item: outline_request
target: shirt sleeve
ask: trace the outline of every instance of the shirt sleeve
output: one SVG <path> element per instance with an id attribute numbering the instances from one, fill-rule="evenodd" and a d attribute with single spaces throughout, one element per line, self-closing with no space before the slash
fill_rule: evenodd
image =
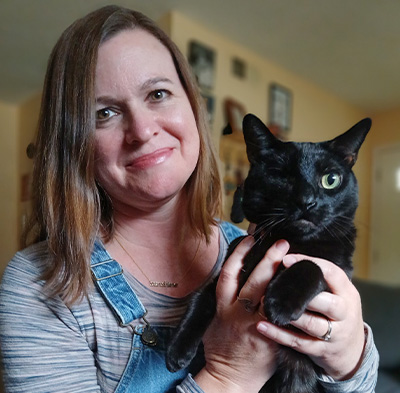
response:
<path id="1" fill-rule="evenodd" d="M 59 393 L 101 393 L 97 380 L 94 352 L 89 346 L 85 336 L 76 319 L 68 307 L 59 299 L 48 299 L 43 292 L 42 283 L 38 278 L 40 274 L 32 264 L 22 256 L 17 254 L 6 269 L 0 287 L 0 340 L 4 382 L 7 393 L 30 393 L 34 392 Z"/>
<path id="2" fill-rule="evenodd" d="M 373 336 L 372 331 L 369 326 L 365 323 L 366 339 L 366 344 L 361 365 L 359 369 L 351 379 L 344 381 L 335 381 L 332 377 L 326 376 L 322 376 L 320 380 L 321 385 L 323 386 L 326 393 L 374 393 L 378 375 L 379 355 L 373 340 Z"/>
<path id="3" fill-rule="evenodd" d="M 176 391 L 178 393 L 204 393 L 204 392 L 197 384 L 194 380 L 191 374 L 187 374 L 189 375 L 183 380 L 181 384 L 177 386 Z"/>
<path id="4" fill-rule="evenodd" d="M 368 325 L 365 325 L 366 331 L 366 345 L 361 365 L 359 369 L 351 379 L 344 381 L 336 381 L 332 378 L 328 376 L 321 377 L 320 382 L 326 393 L 374 393 L 377 380 L 379 359 L 379 355 L 373 340 L 372 332 Z M 202 389 L 198 386 L 190 373 L 176 389 L 176 393 L 204 393 Z"/>

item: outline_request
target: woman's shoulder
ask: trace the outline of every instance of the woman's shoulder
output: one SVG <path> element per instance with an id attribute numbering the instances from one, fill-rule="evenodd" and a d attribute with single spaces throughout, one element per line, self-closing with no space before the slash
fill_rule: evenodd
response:
<path id="1" fill-rule="evenodd" d="M 8 264 L 3 274 L 0 284 L 0 328 L 6 329 L 9 333 L 18 321 L 24 320 L 26 324 L 29 319 L 31 325 L 41 329 L 46 325 L 51 327 L 61 321 L 63 325 L 77 331 L 81 331 L 80 325 L 85 326 L 92 324 L 92 314 L 89 303 L 86 298 L 70 307 L 58 296 L 50 297 L 45 287 L 45 282 L 42 277 L 48 263 L 49 250 L 46 242 L 42 242 L 30 246 L 23 250 L 17 252 Z"/>
<path id="2" fill-rule="evenodd" d="M 44 270 L 48 262 L 49 250 L 48 252 L 47 242 L 39 242 L 17 252 L 5 268 L 2 279 L 2 286 L 9 281 L 20 280 L 38 281 Z"/>

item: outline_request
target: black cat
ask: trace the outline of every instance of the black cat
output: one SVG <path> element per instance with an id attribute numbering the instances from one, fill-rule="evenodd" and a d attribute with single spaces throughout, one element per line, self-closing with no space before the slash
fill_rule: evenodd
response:
<path id="1" fill-rule="evenodd" d="M 331 260 L 345 271 L 350 279 L 352 271 L 352 258 L 356 233 L 353 221 L 358 202 L 358 191 L 356 179 L 351 169 L 356 161 L 358 152 L 371 126 L 371 119 L 362 120 L 345 133 L 329 141 L 317 143 L 306 143 L 284 142 L 275 138 L 264 124 L 254 115 L 248 114 L 243 121 L 243 128 L 250 165 L 250 170 L 244 184 L 242 206 L 245 217 L 257 226 L 255 233 L 256 243 L 245 258 L 243 270 L 240 279 L 240 288 L 245 283 L 249 275 L 271 245 L 280 238 L 290 242 L 290 252 L 299 253 Z M 268 286 L 265 295 L 264 310 L 268 320 L 282 327 L 301 316 L 311 299 L 328 288 L 320 268 L 310 261 L 304 260 L 287 269 L 282 264 Z M 217 279 L 203 290 L 194 294 L 167 352 L 167 367 L 173 372 L 188 365 L 195 355 L 204 333 L 215 313 L 216 303 L 215 290 Z M 315 393 L 323 391 L 317 380 L 320 370 L 307 356 L 281 345 L 278 354 L 278 370 L 264 386 L 260 392 L 279 393 Z M 229 255 L 238 243 L 239 239 L 230 246 Z"/>

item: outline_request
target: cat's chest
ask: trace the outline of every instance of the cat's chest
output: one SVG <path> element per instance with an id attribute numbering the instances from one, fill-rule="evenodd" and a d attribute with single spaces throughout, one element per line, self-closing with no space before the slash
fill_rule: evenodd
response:
<path id="1" fill-rule="evenodd" d="M 311 241 L 297 241 L 293 239 L 271 235 L 263 239 L 259 238 L 255 245 L 245 258 L 244 265 L 245 276 L 248 277 L 264 256 L 268 249 L 273 246 L 274 243 L 280 239 L 288 240 L 290 245 L 289 254 L 303 254 L 312 257 L 320 258 L 328 260 L 334 263 L 343 269 L 349 277 L 352 271 L 352 256 L 354 249 L 354 242 L 349 240 L 348 244 L 344 245 L 341 241 L 330 240 L 324 241 L 319 239 L 315 239 Z M 281 261 L 275 261 L 278 263 Z"/>

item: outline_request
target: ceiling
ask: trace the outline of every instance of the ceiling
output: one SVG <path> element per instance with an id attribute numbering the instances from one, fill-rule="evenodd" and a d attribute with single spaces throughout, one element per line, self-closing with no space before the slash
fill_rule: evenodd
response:
<path id="1" fill-rule="evenodd" d="M 315 83 L 368 113 L 373 113 L 400 107 L 400 0 L 150 0 L 116 0 L 111 2 L 136 9 L 156 20 L 172 8 L 207 27 L 257 52 L 277 64 Z M 53 45 L 63 30 L 77 18 L 92 10 L 110 2 L 97 0 L 0 0 L 0 101 L 13 104 L 21 102 L 41 90 L 47 59 Z"/>

